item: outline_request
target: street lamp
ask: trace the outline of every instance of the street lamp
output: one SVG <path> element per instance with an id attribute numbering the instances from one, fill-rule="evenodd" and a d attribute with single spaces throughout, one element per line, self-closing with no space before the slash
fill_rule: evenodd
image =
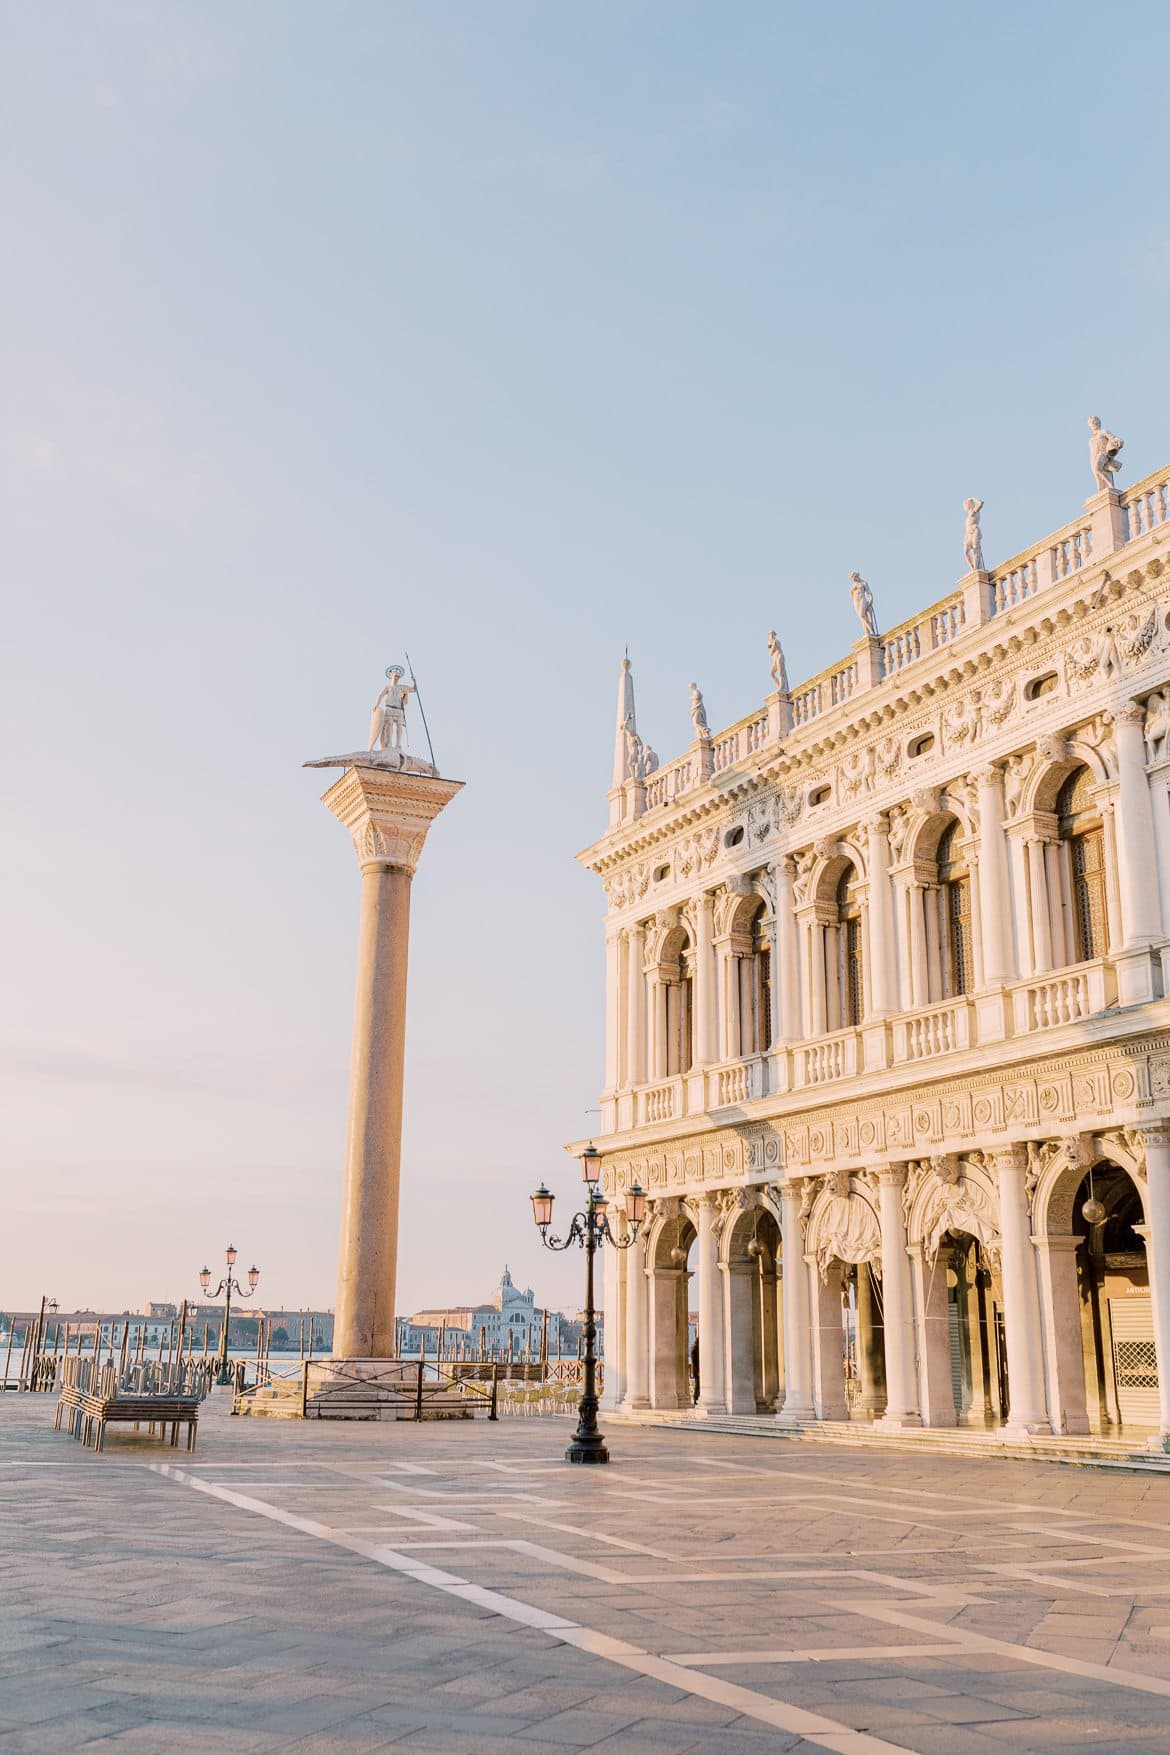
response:
<path id="1" fill-rule="evenodd" d="M 241 1302 L 246 1302 L 243 1288 L 232 1272 L 238 1253 L 234 1246 L 228 1246 L 225 1252 L 227 1275 L 221 1281 L 215 1293 L 210 1295 L 211 1270 L 205 1265 L 200 1271 L 199 1278 L 204 1295 L 216 1298 L 225 1294 L 225 1312 L 218 1353 L 216 1380 L 222 1386 L 230 1381 L 227 1359 L 228 1339 L 232 1294 L 234 1290 Z M 247 1272 L 249 1294 L 254 1294 L 260 1277 L 260 1270 L 254 1264 Z"/>
<path id="2" fill-rule="evenodd" d="M 646 1196 L 635 1181 L 626 1194 L 626 1213 L 631 1228 L 628 1237 L 619 1240 L 610 1228 L 606 1200 L 598 1187 L 602 1162 L 600 1153 L 590 1144 L 581 1157 L 582 1173 L 587 1192 L 585 1211 L 574 1214 L 564 1241 L 549 1235 L 554 1197 L 543 1183 L 531 1197 L 534 1220 L 545 1248 L 561 1251 L 576 1243 L 586 1250 L 586 1271 L 584 1377 L 577 1429 L 565 1453 L 567 1462 L 606 1465 L 610 1455 L 597 1425 L 598 1402 L 596 1392 L 596 1315 L 594 1305 L 594 1255 L 605 1240 L 618 1250 L 634 1244 L 645 1218 Z"/>

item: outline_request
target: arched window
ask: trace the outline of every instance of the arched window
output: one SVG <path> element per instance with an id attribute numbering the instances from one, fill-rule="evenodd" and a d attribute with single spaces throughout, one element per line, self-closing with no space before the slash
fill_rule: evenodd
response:
<path id="1" fill-rule="evenodd" d="M 1057 800 L 1059 838 L 1066 851 L 1066 870 L 1069 887 L 1074 961 L 1097 960 L 1106 954 L 1108 937 L 1104 836 L 1100 813 L 1092 796 L 1092 777 L 1087 766 L 1083 765 L 1073 771 L 1064 782 Z"/>
<path id="2" fill-rule="evenodd" d="M 940 939 L 943 998 L 947 999 L 970 993 L 974 982 L 971 889 L 971 878 L 965 859 L 957 845 L 961 826 L 956 820 L 946 829 L 939 843 L 937 856 L 940 906 Z"/>
<path id="3" fill-rule="evenodd" d="M 850 864 L 841 876 L 836 893 L 837 927 L 837 983 L 839 994 L 839 1016 L 837 1027 L 859 1027 L 864 1013 L 864 994 L 862 918 L 856 869 Z"/>

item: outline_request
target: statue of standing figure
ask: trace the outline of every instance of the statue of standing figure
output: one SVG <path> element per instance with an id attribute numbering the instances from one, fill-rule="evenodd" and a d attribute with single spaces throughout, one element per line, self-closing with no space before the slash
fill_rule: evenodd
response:
<path id="1" fill-rule="evenodd" d="M 872 591 L 868 583 L 857 571 L 850 573 L 852 603 L 861 623 L 864 635 L 871 639 L 879 638 L 878 628 Z"/>
<path id="2" fill-rule="evenodd" d="M 768 647 L 770 659 L 770 670 L 774 687 L 781 693 L 787 695 L 790 691 L 785 656 L 775 630 L 769 630 Z"/>
<path id="3" fill-rule="evenodd" d="M 401 665 L 392 665 L 386 669 L 387 684 L 380 691 L 372 708 L 368 750 L 406 752 L 406 704 L 410 695 L 416 692 L 415 684 L 402 681 L 405 672 Z"/>
<path id="4" fill-rule="evenodd" d="M 699 739 L 710 737 L 710 732 L 703 697 L 696 683 L 692 682 L 690 686 L 690 710 L 695 737 Z"/>
<path id="5" fill-rule="evenodd" d="M 985 571 L 981 537 L 980 516 L 984 501 L 974 498 L 968 498 L 963 503 L 966 519 L 964 538 L 964 557 L 970 571 Z"/>
<path id="6" fill-rule="evenodd" d="M 1114 476 L 1120 467 L 1119 454 L 1123 446 L 1123 441 L 1103 428 L 1100 418 L 1094 415 L 1089 417 L 1090 439 L 1090 459 L 1095 481 L 1099 490 L 1111 490 L 1115 487 Z"/>

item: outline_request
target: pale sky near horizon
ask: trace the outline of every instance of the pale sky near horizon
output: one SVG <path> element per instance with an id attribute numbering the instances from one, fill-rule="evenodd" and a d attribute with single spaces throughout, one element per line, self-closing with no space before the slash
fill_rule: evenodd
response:
<path id="1" fill-rule="evenodd" d="M 486 1296 L 504 1265 L 553 1304 L 577 1305 L 583 1263 L 539 1251 L 526 1195 L 544 1176 L 567 1208 L 579 1182 L 561 1143 L 589 1132 L 602 1070 L 603 893 L 572 857 L 604 826 L 618 660 L 630 644 L 642 731 L 666 760 L 688 741 L 688 681 L 701 682 L 713 727 L 733 722 L 767 692 L 766 630 L 779 628 L 794 682 L 842 655 L 856 635 L 846 576 L 865 573 L 886 627 L 947 593 L 962 570 L 962 499 L 978 494 L 991 564 L 1075 516 L 1089 491 L 1086 417 L 1094 412 L 1125 439 L 1123 486 L 1165 462 L 1170 221 L 1165 192 L 1163 9 L 1148 5 L 839 5 L 346 0 L 25 6 L 3 5 L 0 482 L 4 596 L 0 1309 L 57 1299 L 118 1307 L 190 1293 L 229 1240 L 261 1266 L 266 1301 L 333 1304 L 358 902 L 357 861 L 301 760 L 361 745 L 385 665 L 411 651 L 443 770 L 468 783 L 433 831 L 415 884 L 399 1308 Z"/>

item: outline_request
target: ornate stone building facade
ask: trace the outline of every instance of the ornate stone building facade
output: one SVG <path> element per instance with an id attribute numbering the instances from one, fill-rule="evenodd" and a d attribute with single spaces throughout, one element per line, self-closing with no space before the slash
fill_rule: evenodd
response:
<path id="1" fill-rule="evenodd" d="M 993 570 L 983 570 L 977 501 L 967 503 L 967 574 L 951 595 L 882 637 L 865 580 L 851 586 L 863 634 L 845 660 L 792 690 L 777 638 L 769 639 L 774 692 L 736 726 L 712 735 L 698 690 L 692 687 L 693 744 L 663 767 L 638 737 L 628 659 L 622 668 L 609 829 L 581 858 L 603 880 L 608 900 L 606 1078 L 602 1095 L 604 1186 L 617 1211 L 632 1180 L 651 1196 L 644 1236 L 606 1275 L 606 1403 L 632 1410 L 688 1406 L 687 1307 L 699 1308 L 698 1414 L 733 1413 L 785 1421 L 875 1419 L 884 1429 L 971 1424 L 1016 1433 L 1170 1434 L 1170 631 L 1170 468 L 1118 493 L 1115 449 L 1081 518 Z"/>

